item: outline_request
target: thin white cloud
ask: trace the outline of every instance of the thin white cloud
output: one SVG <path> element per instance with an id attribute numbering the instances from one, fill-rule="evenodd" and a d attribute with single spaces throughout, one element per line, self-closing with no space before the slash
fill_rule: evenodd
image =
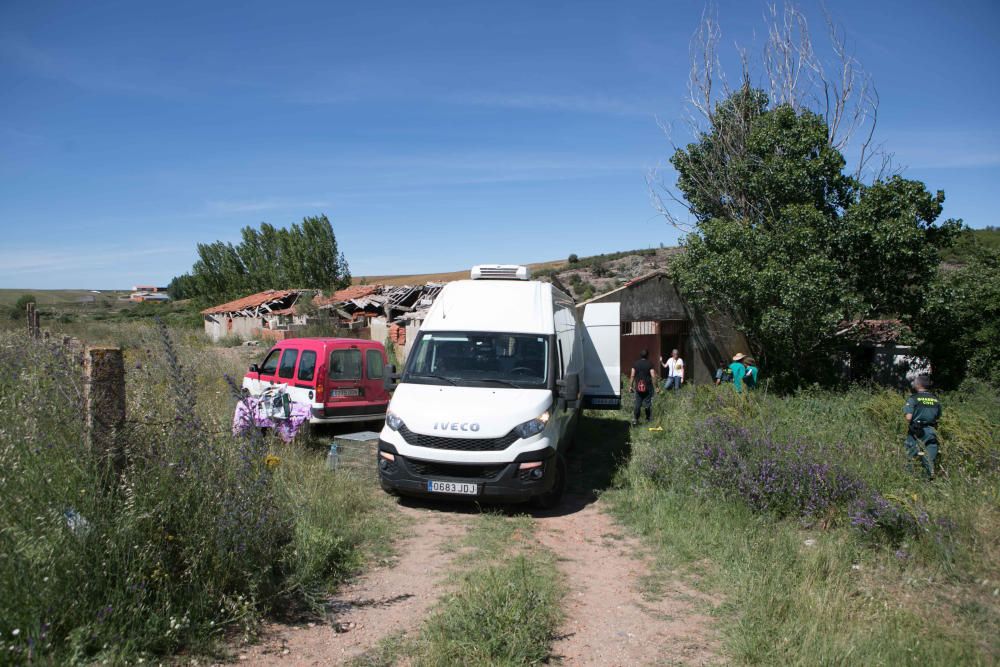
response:
<path id="1" fill-rule="evenodd" d="M 1000 134 L 992 130 L 976 130 L 972 129 L 951 131 L 935 129 L 929 129 L 921 131 L 891 132 L 880 138 L 887 150 L 893 153 L 896 162 L 910 169 L 954 169 L 987 168 L 1000 166 Z"/>
<path id="2" fill-rule="evenodd" d="M 211 201 L 206 205 L 210 211 L 218 213 L 245 213 L 276 210 L 297 209 L 305 208 L 310 209 L 330 207 L 332 202 L 324 200 L 299 201 L 287 199 L 260 199 L 258 200 L 228 201 Z"/>
<path id="3" fill-rule="evenodd" d="M 8 34 L 0 36 L 0 56 L 38 76 L 70 84 L 82 89 L 95 92 L 150 96 L 166 98 L 174 98 L 184 93 L 180 89 L 161 82 L 156 82 L 153 74 L 138 71 L 134 62 L 98 63 L 88 60 L 85 55 L 62 53 L 52 48 L 40 48 L 20 38 Z"/>
<path id="4" fill-rule="evenodd" d="M 600 94 L 559 94 L 514 92 L 510 93 L 469 91 L 447 95 L 441 99 L 445 102 L 462 105 L 526 110 L 571 112 L 578 113 L 641 116 L 652 116 L 654 105 L 648 102 L 624 99 Z"/>
<path id="5" fill-rule="evenodd" d="M 7 282 L 9 278 L 40 273 L 55 273 L 115 267 L 133 260 L 143 260 L 151 257 L 190 252 L 190 247 L 170 246 L 156 246 L 158 247 L 135 248 L 130 247 L 90 249 L 85 248 L 57 250 L 45 250 L 28 247 L 9 250 L 0 269 L 0 280 Z"/>

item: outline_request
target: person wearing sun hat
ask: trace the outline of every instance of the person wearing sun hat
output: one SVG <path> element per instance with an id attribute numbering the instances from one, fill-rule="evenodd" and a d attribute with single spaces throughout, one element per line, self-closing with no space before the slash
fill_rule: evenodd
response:
<path id="1" fill-rule="evenodd" d="M 737 353 L 733 358 L 733 360 L 729 367 L 733 378 L 733 385 L 736 392 L 741 392 L 743 388 L 743 384 L 746 373 L 746 369 L 742 361 L 747 356 L 742 353 Z"/>

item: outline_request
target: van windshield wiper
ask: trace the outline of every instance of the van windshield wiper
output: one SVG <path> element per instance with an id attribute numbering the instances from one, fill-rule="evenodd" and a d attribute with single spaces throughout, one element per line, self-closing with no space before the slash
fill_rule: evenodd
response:
<path id="1" fill-rule="evenodd" d="M 511 381 L 497 378 L 484 378 L 477 380 L 483 382 L 491 382 L 498 383 L 514 388 L 522 388 L 521 386 Z"/>
<path id="2" fill-rule="evenodd" d="M 453 379 L 440 375 L 419 373 L 414 375 L 417 377 L 426 378 L 430 378 L 442 380 L 452 385 L 458 385 Z"/>

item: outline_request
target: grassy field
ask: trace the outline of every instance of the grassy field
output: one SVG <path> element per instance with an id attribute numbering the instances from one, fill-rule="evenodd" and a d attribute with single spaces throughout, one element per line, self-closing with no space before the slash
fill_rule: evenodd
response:
<path id="1" fill-rule="evenodd" d="M 129 295 L 130 291 L 112 290 L 105 290 L 97 292 L 81 289 L 51 290 L 17 289 L 0 289 L 0 308 L 12 306 L 23 295 L 32 295 L 36 297 L 36 302 L 40 307 L 61 306 L 81 307 L 91 305 L 119 304 L 119 296 Z"/>
<path id="2" fill-rule="evenodd" d="M 856 389 L 845 393 L 810 391 L 787 397 L 758 394 L 740 397 L 726 386 L 657 397 L 654 420 L 665 430 L 650 432 L 645 424 L 631 430 L 631 455 L 618 472 L 617 487 L 607 495 L 620 519 L 640 532 L 656 548 L 663 573 L 685 571 L 697 585 L 725 599 L 719 619 L 730 661 L 740 664 L 987 665 L 1000 661 L 1000 468 L 1000 397 L 982 388 L 942 395 L 946 412 L 941 426 L 944 473 L 931 484 L 913 470 L 902 454 L 901 395 L 889 391 Z"/>
<path id="3" fill-rule="evenodd" d="M 367 480 L 325 470 L 323 449 L 304 443 L 287 444 L 254 431 L 239 437 L 230 434 L 235 397 L 224 376 L 240 376 L 246 363 L 245 350 L 209 348 L 198 333 L 187 329 L 161 332 L 148 323 L 91 323 L 87 341 L 116 343 L 125 347 L 128 420 L 119 440 L 125 463 L 119 474 L 113 473 L 108 458 L 85 447 L 80 366 L 72 351 L 27 339 L 20 331 L 0 333 L 0 358 L 7 371 L 0 379 L 0 456 L 5 470 L 0 479 L 0 585 L 0 663 L 129 663 L 182 652 L 213 653 L 224 637 L 251 635 L 265 614 L 312 610 L 330 587 L 361 566 L 369 554 L 385 552 L 395 531 L 389 499 Z"/>

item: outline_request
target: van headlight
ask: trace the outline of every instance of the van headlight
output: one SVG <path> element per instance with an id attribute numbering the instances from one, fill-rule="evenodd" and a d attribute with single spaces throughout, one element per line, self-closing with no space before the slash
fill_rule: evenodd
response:
<path id="1" fill-rule="evenodd" d="M 404 426 L 403 420 L 396 415 L 392 411 L 387 411 L 386 416 L 385 422 L 388 427 L 393 431 L 397 431 Z"/>
<path id="2" fill-rule="evenodd" d="M 539 417 L 525 422 L 514 427 L 513 431 L 522 439 L 526 439 L 543 431 L 550 417 L 550 413 L 546 410 Z"/>

